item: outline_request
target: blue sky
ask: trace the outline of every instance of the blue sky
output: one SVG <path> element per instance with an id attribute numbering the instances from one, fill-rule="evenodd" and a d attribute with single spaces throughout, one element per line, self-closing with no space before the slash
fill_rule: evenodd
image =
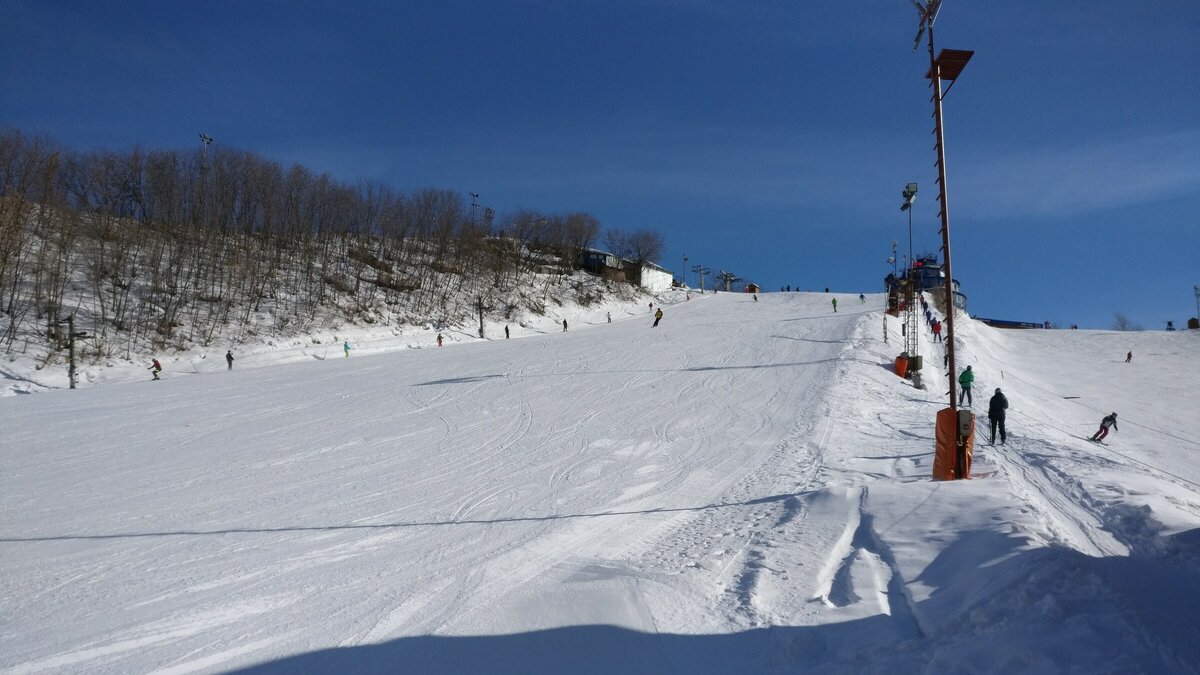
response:
<path id="1" fill-rule="evenodd" d="M 913 248 L 919 252 L 939 246 L 926 50 L 911 53 L 917 15 L 908 0 L 871 0 L 853 3 L 689 1 L 297 2 L 6 2 L 0 5 L 0 123 L 77 148 L 194 148 L 202 131 L 222 144 L 352 181 L 366 177 L 405 191 L 425 186 L 475 192 L 501 214 L 519 208 L 593 213 L 605 227 L 657 229 L 668 244 L 662 264 L 679 274 L 683 260 L 731 271 L 772 291 L 785 286 L 855 293 L 880 290 L 893 238 L 907 251 L 908 219 L 898 209 L 905 182 L 921 184 L 913 219 Z M 1195 0 L 971 3 L 949 0 L 937 21 L 937 47 L 977 51 L 945 102 L 954 271 L 976 315 L 1107 328 L 1118 310 L 1151 330 L 1196 314 L 1193 286 L 1200 283 L 1200 7 Z"/>

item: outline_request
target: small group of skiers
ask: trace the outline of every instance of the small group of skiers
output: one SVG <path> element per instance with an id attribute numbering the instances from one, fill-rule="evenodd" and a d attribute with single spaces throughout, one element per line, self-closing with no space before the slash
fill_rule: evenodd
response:
<path id="1" fill-rule="evenodd" d="M 990 421 L 990 443 L 994 444 L 998 431 L 1001 444 L 1005 444 L 1006 438 L 1005 418 L 1008 407 L 1008 401 L 1000 388 L 996 388 L 994 393 L 989 402 L 987 415 Z M 972 366 L 968 365 L 958 378 L 960 388 L 959 405 L 963 404 L 964 397 L 970 407 L 972 401 L 971 387 L 974 380 L 974 374 Z M 1107 435 L 1110 427 L 1115 430 L 1119 430 L 1116 425 L 1117 413 L 1113 412 L 1103 418 L 1099 430 L 1089 439 L 1096 442 L 1101 442 Z"/>
<path id="2" fill-rule="evenodd" d="M 162 372 L 163 368 L 160 362 L 157 358 L 152 358 L 152 365 L 148 369 L 152 374 L 152 380 L 160 380 L 160 373 Z M 227 369 L 231 371 L 233 367 L 234 357 L 231 350 L 227 350 L 225 357 L 227 364 Z"/>

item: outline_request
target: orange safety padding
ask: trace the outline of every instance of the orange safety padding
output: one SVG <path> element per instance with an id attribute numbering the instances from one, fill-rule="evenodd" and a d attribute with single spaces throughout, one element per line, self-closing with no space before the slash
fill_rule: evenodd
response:
<path id="1" fill-rule="evenodd" d="M 935 434 L 935 457 L 933 471 L 933 478 L 940 480 L 955 480 L 957 420 L 957 410 L 950 408 L 945 408 L 937 412 Z M 971 413 L 970 431 L 965 444 L 965 469 L 963 473 L 963 478 L 969 478 L 973 452 L 974 430 L 974 414 Z"/>
<path id="2" fill-rule="evenodd" d="M 908 359 L 902 356 L 898 356 L 895 360 L 894 365 L 895 371 L 898 376 L 902 378 L 906 376 L 908 365 Z"/>

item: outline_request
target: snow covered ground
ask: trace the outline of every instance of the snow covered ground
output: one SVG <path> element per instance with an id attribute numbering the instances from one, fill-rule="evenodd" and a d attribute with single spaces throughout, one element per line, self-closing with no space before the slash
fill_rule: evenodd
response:
<path id="1" fill-rule="evenodd" d="M 1006 446 L 977 445 L 974 481 L 931 481 L 933 416 L 945 403 L 940 351 L 926 344 L 925 391 L 890 372 L 901 338 L 894 320 L 883 343 L 882 296 L 842 297 L 835 315 L 826 294 L 667 296 L 662 326 L 652 329 L 648 308 L 580 310 L 565 334 L 549 325 L 501 340 L 358 348 L 350 356 L 281 350 L 239 360 L 231 373 L 219 362 L 167 369 L 165 382 L 128 381 L 0 399 L 3 472 L 0 482 L 0 666 L 5 672 L 481 672 L 761 673 L 807 672 L 1200 672 L 1200 404 L 1200 336 L 1196 332 L 1002 331 L 959 320 L 960 366 L 974 365 L 980 428 L 991 391 L 1002 386 L 1011 403 Z M 1107 446 L 1087 442 L 1104 413 L 1121 414 Z"/>

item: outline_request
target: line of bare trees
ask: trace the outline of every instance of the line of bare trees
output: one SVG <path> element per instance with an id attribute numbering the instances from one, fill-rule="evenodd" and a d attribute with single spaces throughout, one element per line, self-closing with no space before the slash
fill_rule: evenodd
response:
<path id="1" fill-rule="evenodd" d="M 106 356 L 247 337 L 256 331 L 299 332 L 327 319 L 375 322 L 439 320 L 455 323 L 480 301 L 493 311 L 513 312 L 512 297 L 526 298 L 535 312 L 546 297 L 534 287 L 573 274 L 584 251 L 600 239 L 600 221 L 585 212 L 560 215 L 525 210 L 495 219 L 490 210 L 476 223 L 458 192 L 422 188 L 406 194 L 372 181 L 349 185 L 298 166 L 288 168 L 250 153 L 217 148 L 192 152 L 143 150 L 74 152 L 15 130 L 2 130 L 0 136 L 0 343 L 6 353 L 26 348 L 32 340 L 60 340 L 56 321 L 69 314 L 90 318 L 95 356 Z M 662 254 L 662 240 L 655 232 L 607 230 L 606 241 L 614 253 L 642 264 Z"/>

